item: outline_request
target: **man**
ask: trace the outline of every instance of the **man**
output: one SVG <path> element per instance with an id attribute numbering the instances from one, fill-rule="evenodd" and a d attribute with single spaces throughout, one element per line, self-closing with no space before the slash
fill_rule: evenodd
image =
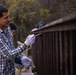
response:
<path id="1" fill-rule="evenodd" d="M 13 38 L 10 27 L 9 28 L 10 19 L 9 15 L 8 10 L 5 6 L 1 6 L 0 4 L 0 75 L 15 75 L 14 58 L 15 59 L 18 55 L 20 59 L 24 56 L 19 56 L 22 52 L 22 51 L 26 49 L 27 46 L 28 48 L 28 46 L 33 44 L 35 40 L 35 38 L 34 34 L 32 35 L 30 35 L 30 37 L 26 39 L 24 43 L 16 48 L 14 47 L 13 42 Z"/>
<path id="2" fill-rule="evenodd" d="M 31 59 L 26 56 L 23 55 L 23 56 L 20 61 L 19 57 L 18 59 L 18 55 L 16 59 L 15 57 L 15 63 L 16 63 L 20 65 L 24 65 L 22 66 L 29 67 L 31 65 L 32 61 Z M 15 24 L 11 22 L 9 25 L 11 29 L 12 35 L 12 36 L 15 35 L 15 34 L 17 30 L 17 28 Z M 17 43 L 21 45 L 23 43 Z M 19 56 L 22 55 L 21 53 Z M 24 62 L 23 63 L 23 61 L 24 61 Z"/>

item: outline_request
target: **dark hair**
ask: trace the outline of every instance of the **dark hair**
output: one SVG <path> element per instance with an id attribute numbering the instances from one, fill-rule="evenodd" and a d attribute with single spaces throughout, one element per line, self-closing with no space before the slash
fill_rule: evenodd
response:
<path id="1" fill-rule="evenodd" d="M 14 23 L 10 23 L 9 25 L 12 31 L 13 30 L 17 30 L 17 28 L 15 24 Z"/>
<path id="2" fill-rule="evenodd" d="M 8 9 L 4 6 L 0 5 L 0 17 L 2 17 L 4 12 L 8 12 Z"/>

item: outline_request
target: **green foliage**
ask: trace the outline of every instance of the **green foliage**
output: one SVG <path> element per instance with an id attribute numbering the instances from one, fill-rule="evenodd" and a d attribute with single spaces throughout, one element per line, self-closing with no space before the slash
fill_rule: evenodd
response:
<path id="1" fill-rule="evenodd" d="M 12 21 L 16 22 L 18 25 L 23 25 L 24 26 L 28 25 L 26 22 L 26 21 L 31 22 L 29 24 L 32 22 L 33 23 L 32 26 L 33 28 L 36 24 L 37 22 L 38 24 L 38 20 L 41 19 L 46 20 L 51 17 L 51 12 L 47 9 L 42 9 L 39 4 L 36 3 L 36 0 L 11 0 L 13 1 L 9 0 L 7 2 L 8 8 L 9 6 L 9 11 Z M 29 26 L 27 26 L 27 27 L 28 27 Z"/>
<path id="2" fill-rule="evenodd" d="M 9 4 L 9 12 L 11 15 L 12 20 L 15 20 L 14 17 L 15 16 L 15 18 L 17 17 L 17 18 L 19 18 L 20 21 L 20 24 L 23 24 L 24 20 L 26 20 L 26 17 L 29 15 L 30 16 L 30 18 L 33 18 L 34 17 L 35 12 L 32 12 L 31 8 L 32 9 L 32 7 L 35 1 L 35 0 L 13 0 L 12 2 L 11 0 L 8 0 L 7 3 Z M 10 2 L 12 3 L 10 4 Z M 29 14 L 28 13 L 29 13 Z M 18 16 L 17 16 L 18 15 Z M 31 15 L 31 16 L 30 15 Z"/>
<path id="3" fill-rule="evenodd" d="M 51 18 L 51 15 L 50 10 L 46 9 L 40 9 L 40 15 L 44 21 L 45 20 L 48 19 L 50 16 Z"/>

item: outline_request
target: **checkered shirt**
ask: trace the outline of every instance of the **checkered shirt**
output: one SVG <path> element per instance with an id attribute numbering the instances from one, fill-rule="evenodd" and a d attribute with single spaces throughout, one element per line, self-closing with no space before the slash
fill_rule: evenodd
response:
<path id="1" fill-rule="evenodd" d="M 15 57 L 19 56 L 22 52 L 22 51 L 26 49 L 25 45 L 23 43 L 22 45 L 17 47 L 17 48 L 14 47 L 13 42 L 13 38 L 10 27 L 9 26 L 6 30 L 6 32 L 4 32 L 1 28 L 0 31 L 0 75 L 15 75 L 15 71 L 14 62 Z"/>

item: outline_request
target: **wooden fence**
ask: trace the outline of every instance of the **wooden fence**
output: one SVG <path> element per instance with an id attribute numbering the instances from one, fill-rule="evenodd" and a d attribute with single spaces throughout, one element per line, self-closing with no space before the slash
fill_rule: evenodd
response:
<path id="1" fill-rule="evenodd" d="M 39 29 L 34 31 L 33 33 L 36 35 L 38 34 L 40 35 L 36 36 L 36 40 L 32 47 L 32 56 L 34 61 L 35 67 L 36 65 L 37 74 L 40 75 L 76 75 L 76 15 L 75 13 L 70 15 L 69 15 L 65 17 L 61 18 L 46 25 Z"/>

